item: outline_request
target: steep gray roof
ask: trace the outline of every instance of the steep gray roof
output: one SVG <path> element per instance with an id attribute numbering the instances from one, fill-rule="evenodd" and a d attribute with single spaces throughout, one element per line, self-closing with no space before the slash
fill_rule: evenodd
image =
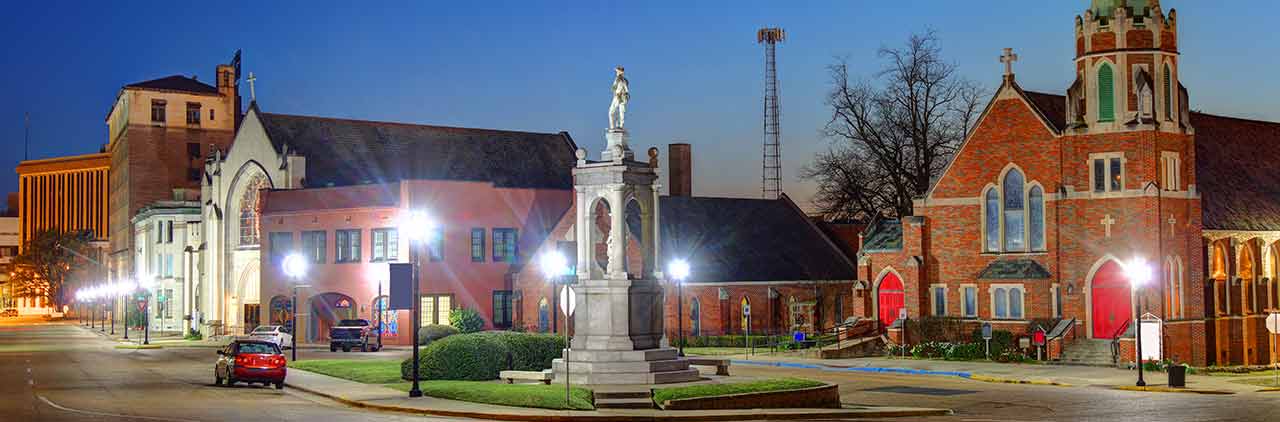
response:
<path id="1" fill-rule="evenodd" d="M 991 280 L 1012 280 L 1035 279 L 1047 279 L 1052 276 L 1047 269 L 1034 260 L 1022 258 L 1023 259 L 1000 259 L 993 261 L 978 274 L 978 279 Z"/>
<path id="2" fill-rule="evenodd" d="M 691 267 L 690 282 L 851 280 L 856 278 L 856 267 L 821 231 L 814 226 L 805 214 L 785 197 L 777 200 L 666 196 L 660 198 L 661 254 L 660 262 L 665 263 L 677 258 L 688 260 Z M 627 223 L 638 233 L 638 218 Z"/>
<path id="3" fill-rule="evenodd" d="M 287 151 L 305 156 L 308 187 L 340 186 L 393 182 L 401 180 L 447 180 L 492 182 L 496 187 L 572 189 L 571 169 L 574 165 L 576 146 L 566 132 L 553 134 L 436 126 L 264 113 L 258 113 L 263 126 L 276 152 Z"/>
<path id="4" fill-rule="evenodd" d="M 878 219 L 867 228 L 863 236 L 863 244 L 861 250 L 867 252 L 890 251 L 897 251 L 901 250 L 903 246 L 902 223 L 900 219 Z"/>

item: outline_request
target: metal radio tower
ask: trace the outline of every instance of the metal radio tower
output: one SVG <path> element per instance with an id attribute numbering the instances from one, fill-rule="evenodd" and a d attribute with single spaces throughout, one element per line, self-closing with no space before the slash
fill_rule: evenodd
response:
<path id="1" fill-rule="evenodd" d="M 782 192 L 781 181 L 781 166 L 779 100 L 775 53 L 777 43 L 784 41 L 785 37 L 785 30 L 776 27 L 759 29 L 757 33 L 757 42 L 765 44 L 765 72 L 764 117 L 763 163 L 762 174 L 762 195 L 764 199 L 777 199 Z"/>

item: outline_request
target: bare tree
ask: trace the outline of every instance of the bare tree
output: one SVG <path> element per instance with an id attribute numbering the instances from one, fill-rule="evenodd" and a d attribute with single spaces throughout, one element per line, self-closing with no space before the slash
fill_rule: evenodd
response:
<path id="1" fill-rule="evenodd" d="M 826 101 L 833 113 L 823 132 L 833 142 L 830 148 L 802 170 L 802 177 L 819 183 L 814 202 L 820 210 L 831 216 L 864 219 L 877 216 L 896 217 L 912 214 L 912 201 L 926 192 L 933 180 L 939 176 L 970 129 L 979 111 L 981 90 L 975 83 L 956 75 L 956 65 L 943 61 L 935 32 L 911 35 L 905 46 L 898 48 L 881 47 L 877 56 L 886 62 L 885 67 L 870 80 L 850 80 L 847 60 L 841 59 L 829 66 L 832 88 Z"/>

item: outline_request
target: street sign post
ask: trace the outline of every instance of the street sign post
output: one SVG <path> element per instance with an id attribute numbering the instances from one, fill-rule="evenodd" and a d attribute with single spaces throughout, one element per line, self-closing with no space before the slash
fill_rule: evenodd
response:
<path id="1" fill-rule="evenodd" d="M 569 323 L 576 308 L 576 295 L 566 277 L 561 277 L 561 284 L 565 284 L 560 291 L 559 300 L 560 309 L 566 317 L 563 333 L 565 341 L 564 358 L 565 371 L 566 401 L 566 407 L 570 402 L 570 384 L 569 380 L 570 366 L 570 350 Z"/>
<path id="2" fill-rule="evenodd" d="M 743 326 L 745 329 L 746 339 L 745 337 L 749 355 L 753 350 L 750 334 L 751 318 L 751 304 L 745 297 L 743 300 Z"/>
<path id="3" fill-rule="evenodd" d="M 985 344 L 985 354 L 987 359 L 990 360 L 990 355 L 989 344 L 992 337 L 992 328 L 989 322 L 984 322 L 981 327 L 981 335 L 984 340 Z"/>
<path id="4" fill-rule="evenodd" d="M 559 305 L 561 311 L 567 317 L 571 317 L 576 309 L 576 296 L 574 291 L 570 286 L 566 285 L 561 289 Z"/>
<path id="5" fill-rule="evenodd" d="M 908 317 L 906 308 L 899 308 L 898 316 L 898 320 L 902 321 L 901 334 L 901 341 L 903 348 L 903 358 L 906 358 L 908 345 L 907 318 Z"/>
<path id="6" fill-rule="evenodd" d="M 1280 313 L 1273 312 L 1265 319 L 1266 327 L 1271 334 L 1273 355 L 1277 349 L 1276 348 L 1277 343 L 1276 340 L 1277 334 L 1280 333 Z M 1273 364 L 1273 368 L 1275 371 L 1275 375 L 1274 382 L 1276 386 L 1280 386 L 1280 361 L 1278 361 L 1273 357 L 1273 361 L 1278 362 Z"/>

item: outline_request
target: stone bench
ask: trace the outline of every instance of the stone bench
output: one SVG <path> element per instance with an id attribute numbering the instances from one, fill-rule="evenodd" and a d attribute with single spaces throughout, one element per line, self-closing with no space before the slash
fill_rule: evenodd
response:
<path id="1" fill-rule="evenodd" d="M 554 377 L 551 371 L 528 371 L 504 370 L 499 374 L 500 379 L 505 380 L 507 384 L 513 384 L 516 380 L 529 381 L 537 381 L 549 385 Z"/>
<path id="2" fill-rule="evenodd" d="M 730 376 L 729 371 L 730 361 L 726 359 L 708 358 L 692 357 L 686 358 L 690 365 L 699 366 L 712 366 L 716 367 L 716 375 L 725 376 Z"/>

